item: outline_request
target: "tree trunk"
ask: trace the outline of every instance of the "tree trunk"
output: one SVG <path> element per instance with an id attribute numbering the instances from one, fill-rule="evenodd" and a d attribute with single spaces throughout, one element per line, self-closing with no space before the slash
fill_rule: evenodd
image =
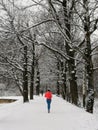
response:
<path id="1" fill-rule="evenodd" d="M 63 99 L 66 99 L 66 73 L 63 73 L 63 86 L 62 87 Z"/>
<path id="2" fill-rule="evenodd" d="M 92 113 L 93 113 L 94 98 L 94 89 L 93 74 L 93 66 L 91 54 L 92 50 L 91 52 L 91 47 L 90 32 L 90 18 L 88 5 L 89 1 L 87 0 L 83 0 L 83 4 L 85 5 L 84 12 L 85 10 L 84 20 L 84 24 L 85 38 L 86 47 L 85 50 L 85 58 L 84 56 L 86 64 L 86 69 L 88 84 L 88 91 L 87 98 L 86 111 Z"/>
<path id="3" fill-rule="evenodd" d="M 30 99 L 33 99 L 34 91 L 34 82 L 35 68 L 35 36 L 34 34 L 34 39 L 32 43 L 32 56 L 33 54 L 32 62 L 31 75 L 31 79 L 30 92 Z"/>
<path id="4" fill-rule="evenodd" d="M 30 99 L 33 99 L 34 87 L 34 62 L 33 60 L 32 65 L 31 75 L 31 79 L 30 92 Z"/>
<path id="5" fill-rule="evenodd" d="M 24 102 L 28 102 L 28 79 L 27 66 L 27 46 L 24 46 L 24 65 L 23 78 L 23 100 Z"/>
<path id="6" fill-rule="evenodd" d="M 37 75 L 36 88 L 36 95 L 39 95 L 40 93 L 40 73 L 38 68 L 37 70 Z"/>
<path id="7" fill-rule="evenodd" d="M 86 75 L 85 66 L 84 64 L 83 75 L 83 85 L 82 89 L 83 95 L 83 106 L 85 109 L 86 101 L 86 96 L 87 92 L 85 91 L 87 91 L 86 82 Z"/>
<path id="8" fill-rule="evenodd" d="M 59 97 L 60 93 L 60 87 L 59 82 L 60 78 L 59 77 L 60 73 L 59 75 L 60 69 L 60 64 L 58 60 L 57 63 L 57 71 L 58 69 L 57 75 L 57 79 L 58 77 L 57 82 L 57 94 Z"/>
<path id="9" fill-rule="evenodd" d="M 68 42 L 67 42 L 65 38 L 66 48 L 66 52 L 68 56 L 73 57 L 68 59 L 70 60 L 66 61 L 68 62 L 68 67 L 70 78 L 69 80 L 70 84 L 70 89 L 71 93 L 72 103 L 74 103 L 76 106 L 78 103 L 78 95 L 77 84 L 75 74 L 76 74 L 75 67 L 74 54 L 75 54 L 74 50 L 70 47 Z M 71 35 L 71 25 L 70 25 L 72 8 L 71 9 L 70 7 L 68 11 L 68 2 L 69 1 L 63 0 L 62 7 L 63 5 L 64 16 L 65 28 L 65 32 L 68 38 L 69 42 L 71 41 L 71 38 L 72 40 L 70 33 Z"/>
<path id="10" fill-rule="evenodd" d="M 62 95 L 63 99 L 66 99 L 66 64 L 64 64 L 64 61 L 61 61 L 61 68 L 62 80 Z"/>

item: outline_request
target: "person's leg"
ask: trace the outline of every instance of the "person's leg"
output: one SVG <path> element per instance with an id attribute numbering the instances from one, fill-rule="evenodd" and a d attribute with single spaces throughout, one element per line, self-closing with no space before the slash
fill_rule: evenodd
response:
<path id="1" fill-rule="evenodd" d="M 50 107 L 51 103 L 51 99 L 47 99 L 47 103 L 48 113 L 50 113 L 50 109 L 51 105 Z"/>

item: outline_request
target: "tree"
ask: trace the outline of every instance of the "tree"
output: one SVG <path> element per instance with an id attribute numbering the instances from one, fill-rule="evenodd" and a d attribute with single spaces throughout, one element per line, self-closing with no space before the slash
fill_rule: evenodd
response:
<path id="1" fill-rule="evenodd" d="M 27 66 L 27 61 L 28 63 L 27 58 L 27 46 L 24 46 L 24 64 L 23 69 L 24 67 L 23 76 L 23 92 L 24 102 L 28 102 L 28 79 Z"/>
<path id="2" fill-rule="evenodd" d="M 34 82 L 35 68 L 35 45 L 36 35 L 34 33 L 34 37 L 33 39 L 31 35 L 32 43 L 32 58 L 31 71 L 31 79 L 30 92 L 30 99 L 33 99 L 34 91 Z"/>
<path id="3" fill-rule="evenodd" d="M 69 9 L 68 6 L 69 3 L 66 2 L 66 0 L 63 0 L 63 2 L 61 2 L 61 6 L 63 9 L 64 24 L 60 21 L 60 17 L 58 11 L 58 9 L 56 10 L 51 0 L 48 0 L 48 3 L 51 11 L 53 15 L 54 20 L 55 19 L 57 26 L 60 30 L 62 35 L 64 38 L 66 46 L 65 45 L 67 56 L 70 58 L 66 61 L 68 62 L 68 67 L 70 78 L 69 80 L 70 84 L 71 95 L 72 103 L 76 104 L 77 106 L 78 102 L 78 97 L 77 86 L 75 74 L 76 74 L 75 67 L 75 59 L 74 61 L 75 51 L 74 52 L 73 48 L 70 47 L 73 45 L 69 44 L 72 42 L 72 38 L 70 34 L 71 34 L 71 22 L 68 22 L 72 20 L 72 13 L 74 5 L 74 1 L 71 2 L 73 3 L 70 2 L 71 7 L 70 5 Z M 67 11 L 67 7 L 68 9 Z M 64 25 L 64 29 L 63 27 Z"/>

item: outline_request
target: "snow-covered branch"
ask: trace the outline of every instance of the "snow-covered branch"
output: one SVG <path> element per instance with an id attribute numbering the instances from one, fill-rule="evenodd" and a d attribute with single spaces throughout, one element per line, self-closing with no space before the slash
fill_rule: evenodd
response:
<path id="1" fill-rule="evenodd" d="M 6 56 L 4 56 L 0 54 L 0 58 L 1 57 L 8 63 L 15 68 L 19 70 L 23 71 L 23 69 L 20 65 L 20 64 L 17 63 L 10 59 Z"/>
<path id="2" fill-rule="evenodd" d="M 52 47 L 51 47 L 48 45 L 44 43 L 39 43 L 36 45 L 42 45 L 46 47 L 48 49 L 58 54 L 63 57 L 63 58 L 67 60 L 72 59 L 73 59 L 82 63 L 84 64 L 86 63 L 80 60 L 70 56 L 66 54 L 62 51 L 56 49 Z"/>

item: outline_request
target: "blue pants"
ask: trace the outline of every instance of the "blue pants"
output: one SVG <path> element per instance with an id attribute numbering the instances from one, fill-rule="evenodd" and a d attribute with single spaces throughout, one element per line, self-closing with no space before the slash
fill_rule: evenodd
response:
<path id="1" fill-rule="evenodd" d="M 51 104 L 51 99 L 47 99 L 46 102 L 47 100 L 47 109 L 50 110 Z"/>

